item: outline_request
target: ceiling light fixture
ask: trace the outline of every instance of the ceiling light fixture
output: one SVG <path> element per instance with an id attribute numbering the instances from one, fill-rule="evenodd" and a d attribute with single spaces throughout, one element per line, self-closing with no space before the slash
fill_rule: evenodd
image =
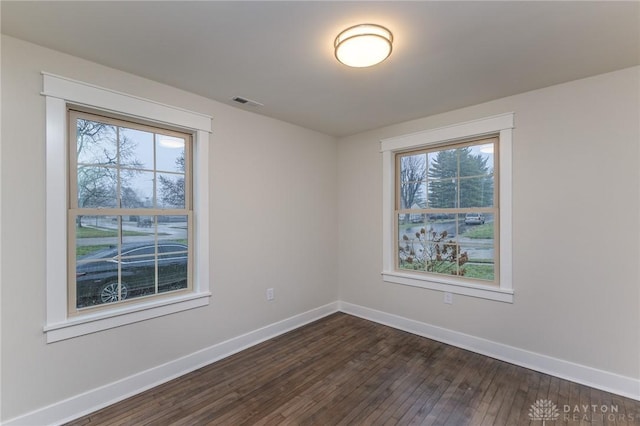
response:
<path id="1" fill-rule="evenodd" d="M 392 50 L 393 35 L 387 28 L 374 24 L 361 24 L 346 29 L 337 36 L 334 43 L 336 59 L 346 65 L 352 67 L 368 67 L 379 63 L 385 60 L 390 54 Z"/>

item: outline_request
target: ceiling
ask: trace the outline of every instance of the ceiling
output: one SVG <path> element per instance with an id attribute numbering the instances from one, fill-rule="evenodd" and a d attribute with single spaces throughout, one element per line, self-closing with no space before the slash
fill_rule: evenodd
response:
<path id="1" fill-rule="evenodd" d="M 640 2 L 563 2 L 559 1 L 439 2 L 236 1 L 136 1 L 35 2 L 3 0 L 0 4 L 2 33 L 174 86 L 231 105 L 339 137 L 471 105 L 543 87 L 640 64 Z M 341 30 L 355 24 L 372 22 L 388 27 L 395 39 L 391 57 L 377 66 L 363 69 L 348 68 L 334 60 L 333 40 Z M 265 106 L 242 106 L 230 100 L 238 96 L 258 101 Z"/>

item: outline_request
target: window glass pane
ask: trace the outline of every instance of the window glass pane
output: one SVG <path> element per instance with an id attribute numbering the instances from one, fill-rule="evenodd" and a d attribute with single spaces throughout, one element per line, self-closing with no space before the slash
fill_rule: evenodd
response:
<path id="1" fill-rule="evenodd" d="M 422 208 L 426 207 L 426 154 L 417 154 L 413 155 L 400 156 L 400 183 L 399 203 L 402 209 L 418 208 Z"/>
<path id="2" fill-rule="evenodd" d="M 188 243 L 188 216 L 184 215 L 162 215 L 158 217 L 158 226 L 159 240 L 164 243 L 168 244 L 166 250 L 160 250 L 165 252 L 170 248 L 180 247 L 180 251 L 187 249 Z"/>
<path id="3" fill-rule="evenodd" d="M 426 229 L 425 237 L 425 271 L 435 273 L 448 274 L 455 274 L 457 270 L 455 252 L 458 230 L 455 215 L 451 214 L 435 214 L 429 216 Z"/>
<path id="4" fill-rule="evenodd" d="M 117 201 L 116 193 L 117 175 L 117 170 L 113 168 L 88 166 L 78 166 L 77 175 L 77 200 L 79 208 L 112 208 L 116 207 Z"/>
<path id="5" fill-rule="evenodd" d="M 483 175 L 493 174 L 494 164 L 494 151 L 495 147 L 494 142 L 490 143 L 475 145 L 469 147 L 469 155 L 472 160 L 469 163 L 469 167 L 467 168 L 461 167 L 461 176 Z"/>
<path id="6" fill-rule="evenodd" d="M 105 257 L 114 257 L 117 253 L 111 253 L 113 248 L 117 248 L 118 240 L 118 220 L 117 216 L 83 216 L 77 216 L 75 232 L 76 238 L 75 246 L 76 256 L 79 262 L 83 260 L 89 261 Z"/>
<path id="7" fill-rule="evenodd" d="M 413 155 L 409 155 L 401 156 L 400 161 L 400 175 L 401 183 L 425 181 L 426 176 L 426 154 L 415 154 Z"/>
<path id="8" fill-rule="evenodd" d="M 122 250 L 121 257 L 123 261 L 131 262 L 136 261 L 143 261 L 152 260 L 156 257 L 156 252 L 155 241 L 150 243 L 140 243 L 138 244 L 134 243 L 130 245 L 123 245 Z"/>
<path id="9" fill-rule="evenodd" d="M 150 295 L 156 293 L 156 258 L 154 246 L 147 246 L 140 249 L 126 253 L 129 257 L 123 257 L 121 263 L 121 287 L 127 289 L 127 298 L 130 299 Z"/>
<path id="10" fill-rule="evenodd" d="M 122 208 L 154 208 L 153 190 L 154 186 L 154 173 L 145 171 L 122 170 L 120 174 L 121 176 L 121 204 Z"/>
<path id="11" fill-rule="evenodd" d="M 398 243 L 399 257 L 398 261 L 400 269 L 405 269 L 450 274 L 457 272 L 457 266 L 456 237 L 457 231 L 456 220 L 450 215 L 428 215 L 425 222 L 416 224 L 403 222 L 405 215 L 399 215 Z"/>
<path id="12" fill-rule="evenodd" d="M 79 308 L 117 301 L 119 296 L 118 273 L 118 216 L 78 216 L 76 223 L 76 307 Z"/>
<path id="13" fill-rule="evenodd" d="M 483 145 L 471 146 L 457 149 L 458 160 L 459 164 L 459 173 L 461 177 L 468 176 L 480 176 L 490 174 L 493 168 L 492 154 L 488 154 L 481 151 L 481 149 L 487 149 L 494 145 L 491 144 L 487 145 Z"/>
<path id="14" fill-rule="evenodd" d="M 424 271 L 425 250 L 425 224 L 423 221 L 416 223 L 412 223 L 408 214 L 398 214 L 398 265 L 400 269 Z"/>
<path id="15" fill-rule="evenodd" d="M 187 250 L 187 245 L 185 244 L 174 243 L 169 241 L 162 241 L 159 245 L 159 253 L 160 257 L 170 255 L 177 253 L 182 254 L 186 254 Z"/>
<path id="16" fill-rule="evenodd" d="M 122 243 L 121 250 L 122 272 L 122 281 L 127 289 L 129 298 L 143 296 L 155 293 L 155 263 L 157 254 L 156 241 L 156 229 L 154 216 L 145 216 L 139 215 L 136 222 L 123 220 L 128 217 L 123 215 L 122 228 Z"/>
<path id="17" fill-rule="evenodd" d="M 159 171 L 174 172 L 185 172 L 185 139 L 159 134 L 155 136 L 157 140 L 156 149 L 156 168 Z"/>
<path id="18" fill-rule="evenodd" d="M 466 263 L 461 265 L 464 277 L 492 281 L 495 279 L 495 266 L 493 241 L 483 243 L 461 243 L 461 250 L 465 256 Z"/>
<path id="19" fill-rule="evenodd" d="M 436 234 L 445 238 L 454 238 L 457 234 L 457 230 L 456 215 L 452 214 L 429 214 L 427 217 L 427 226 L 426 228 L 432 235 L 434 231 Z"/>
<path id="20" fill-rule="evenodd" d="M 76 119 L 76 138 L 77 160 L 78 164 L 109 165 L 115 165 L 117 162 L 116 143 L 117 135 L 116 126 L 109 125 L 95 121 L 84 119 Z"/>
<path id="21" fill-rule="evenodd" d="M 105 251 L 103 260 L 99 259 L 97 256 L 91 260 L 87 259 L 78 262 L 76 268 L 76 307 L 80 308 L 118 301 L 120 296 L 127 298 L 126 289 L 121 290 L 118 283 L 118 264 L 111 255 L 115 252 Z"/>
<path id="22" fill-rule="evenodd" d="M 120 128 L 120 157 L 119 165 L 122 167 L 153 170 L 154 166 L 153 137 L 153 133 L 127 128 Z"/>
<path id="23" fill-rule="evenodd" d="M 167 215 L 158 217 L 160 237 L 159 250 L 159 265 L 158 269 L 159 279 L 159 292 L 164 292 L 187 288 L 188 266 L 188 217 L 185 215 Z"/>
<path id="24" fill-rule="evenodd" d="M 458 160 L 457 149 L 449 149 L 446 150 L 430 152 L 428 155 L 428 174 L 429 179 L 434 179 L 439 180 L 447 178 L 458 178 Z"/>
<path id="25" fill-rule="evenodd" d="M 158 267 L 159 292 L 164 292 L 177 290 L 187 288 L 187 276 L 188 272 L 187 263 L 188 261 L 187 246 L 173 243 L 162 242 L 159 246 L 161 253 L 159 256 Z"/>
<path id="26" fill-rule="evenodd" d="M 493 176 L 482 176 L 480 177 L 469 177 L 460 179 L 459 192 L 459 200 L 461 208 L 483 207 L 493 207 Z"/>
<path id="27" fill-rule="evenodd" d="M 129 215 L 123 215 L 122 218 L 123 242 L 133 242 L 129 237 L 136 236 L 152 235 L 155 231 L 155 221 L 154 216 L 146 215 L 133 214 Z"/>
<path id="28" fill-rule="evenodd" d="M 185 208 L 185 178 L 183 174 L 178 174 L 158 173 L 157 198 L 159 208 Z"/>
<path id="29" fill-rule="evenodd" d="M 129 251 L 142 245 L 154 246 L 156 238 L 155 233 L 155 216 L 139 215 L 122 215 L 122 255 L 127 256 Z"/>
<path id="30" fill-rule="evenodd" d="M 461 232 L 459 240 L 461 245 L 461 251 L 466 254 L 466 262 L 462 266 L 465 277 L 493 281 L 495 277 L 495 241 L 494 218 L 492 214 L 472 213 L 468 213 L 461 217 L 459 226 Z"/>
<path id="31" fill-rule="evenodd" d="M 402 184 L 400 188 L 400 199 L 401 209 L 410 209 L 425 208 L 427 200 L 426 199 L 426 182 L 421 181 L 419 182 L 413 182 Z"/>
<path id="32" fill-rule="evenodd" d="M 460 255 L 460 249 L 454 237 L 438 232 L 432 231 L 427 234 L 428 255 L 426 259 L 426 271 L 429 272 L 450 275 L 458 275 L 458 263 Z"/>
<path id="33" fill-rule="evenodd" d="M 443 179 L 439 179 L 429 180 L 428 185 L 428 208 L 458 208 L 458 197 L 457 193 L 458 187 L 458 180 L 454 178 L 447 178 Z"/>

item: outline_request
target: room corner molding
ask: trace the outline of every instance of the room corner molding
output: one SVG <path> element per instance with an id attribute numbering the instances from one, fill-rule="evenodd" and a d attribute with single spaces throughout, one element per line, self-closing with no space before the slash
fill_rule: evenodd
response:
<path id="1" fill-rule="evenodd" d="M 537 353 L 447 329 L 347 302 L 339 301 L 339 311 L 424 337 L 474 352 L 516 365 L 554 376 L 563 379 L 640 401 L 640 380 L 629 377 Z"/>

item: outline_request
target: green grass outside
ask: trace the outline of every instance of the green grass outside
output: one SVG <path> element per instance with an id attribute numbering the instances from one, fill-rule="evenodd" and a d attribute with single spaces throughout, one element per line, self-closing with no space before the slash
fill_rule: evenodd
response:
<path id="1" fill-rule="evenodd" d="M 494 239 L 494 228 L 493 223 L 487 223 L 487 224 L 471 226 L 467 226 L 467 230 L 460 236 L 474 239 Z M 405 223 L 399 225 L 399 230 L 403 231 L 409 228 L 425 227 L 425 229 L 428 229 L 429 224 L 419 223 Z"/>
<path id="2" fill-rule="evenodd" d="M 111 229 L 100 228 L 90 227 L 76 227 L 76 238 L 90 238 L 113 237 L 117 237 L 118 235 L 117 230 Z M 142 236 L 153 235 L 153 232 L 143 232 L 127 230 L 123 230 L 122 233 L 123 236 Z M 164 233 L 158 233 L 159 236 L 164 236 L 170 234 Z"/>
<path id="3" fill-rule="evenodd" d="M 474 239 L 494 239 L 494 228 L 493 223 L 487 223 L 487 224 L 472 226 L 467 227 L 467 231 L 460 236 Z"/>
<path id="4" fill-rule="evenodd" d="M 111 246 L 112 245 L 106 244 L 108 245 L 95 245 L 77 246 L 76 249 L 76 257 L 78 258 L 98 251 L 107 248 Z"/>
<path id="5" fill-rule="evenodd" d="M 481 265 L 475 264 L 468 264 L 468 263 L 464 265 L 465 273 L 465 277 L 469 278 L 473 278 L 494 281 L 494 265 L 492 264 Z"/>
<path id="6" fill-rule="evenodd" d="M 463 276 L 467 278 L 471 278 L 492 281 L 494 280 L 494 266 L 493 262 L 485 264 L 475 264 L 475 259 L 473 264 L 467 263 L 463 265 L 465 272 Z M 404 264 L 399 269 L 424 271 L 424 264 L 413 263 L 415 264 Z M 442 267 L 440 273 L 445 276 L 449 275 L 446 267 Z"/>
<path id="7" fill-rule="evenodd" d="M 117 230 L 100 228 L 90 227 L 76 227 L 76 238 L 89 238 L 112 237 L 117 237 L 118 235 Z M 125 236 L 143 236 L 150 235 L 153 233 L 139 232 L 137 231 L 123 230 L 122 235 Z"/>

